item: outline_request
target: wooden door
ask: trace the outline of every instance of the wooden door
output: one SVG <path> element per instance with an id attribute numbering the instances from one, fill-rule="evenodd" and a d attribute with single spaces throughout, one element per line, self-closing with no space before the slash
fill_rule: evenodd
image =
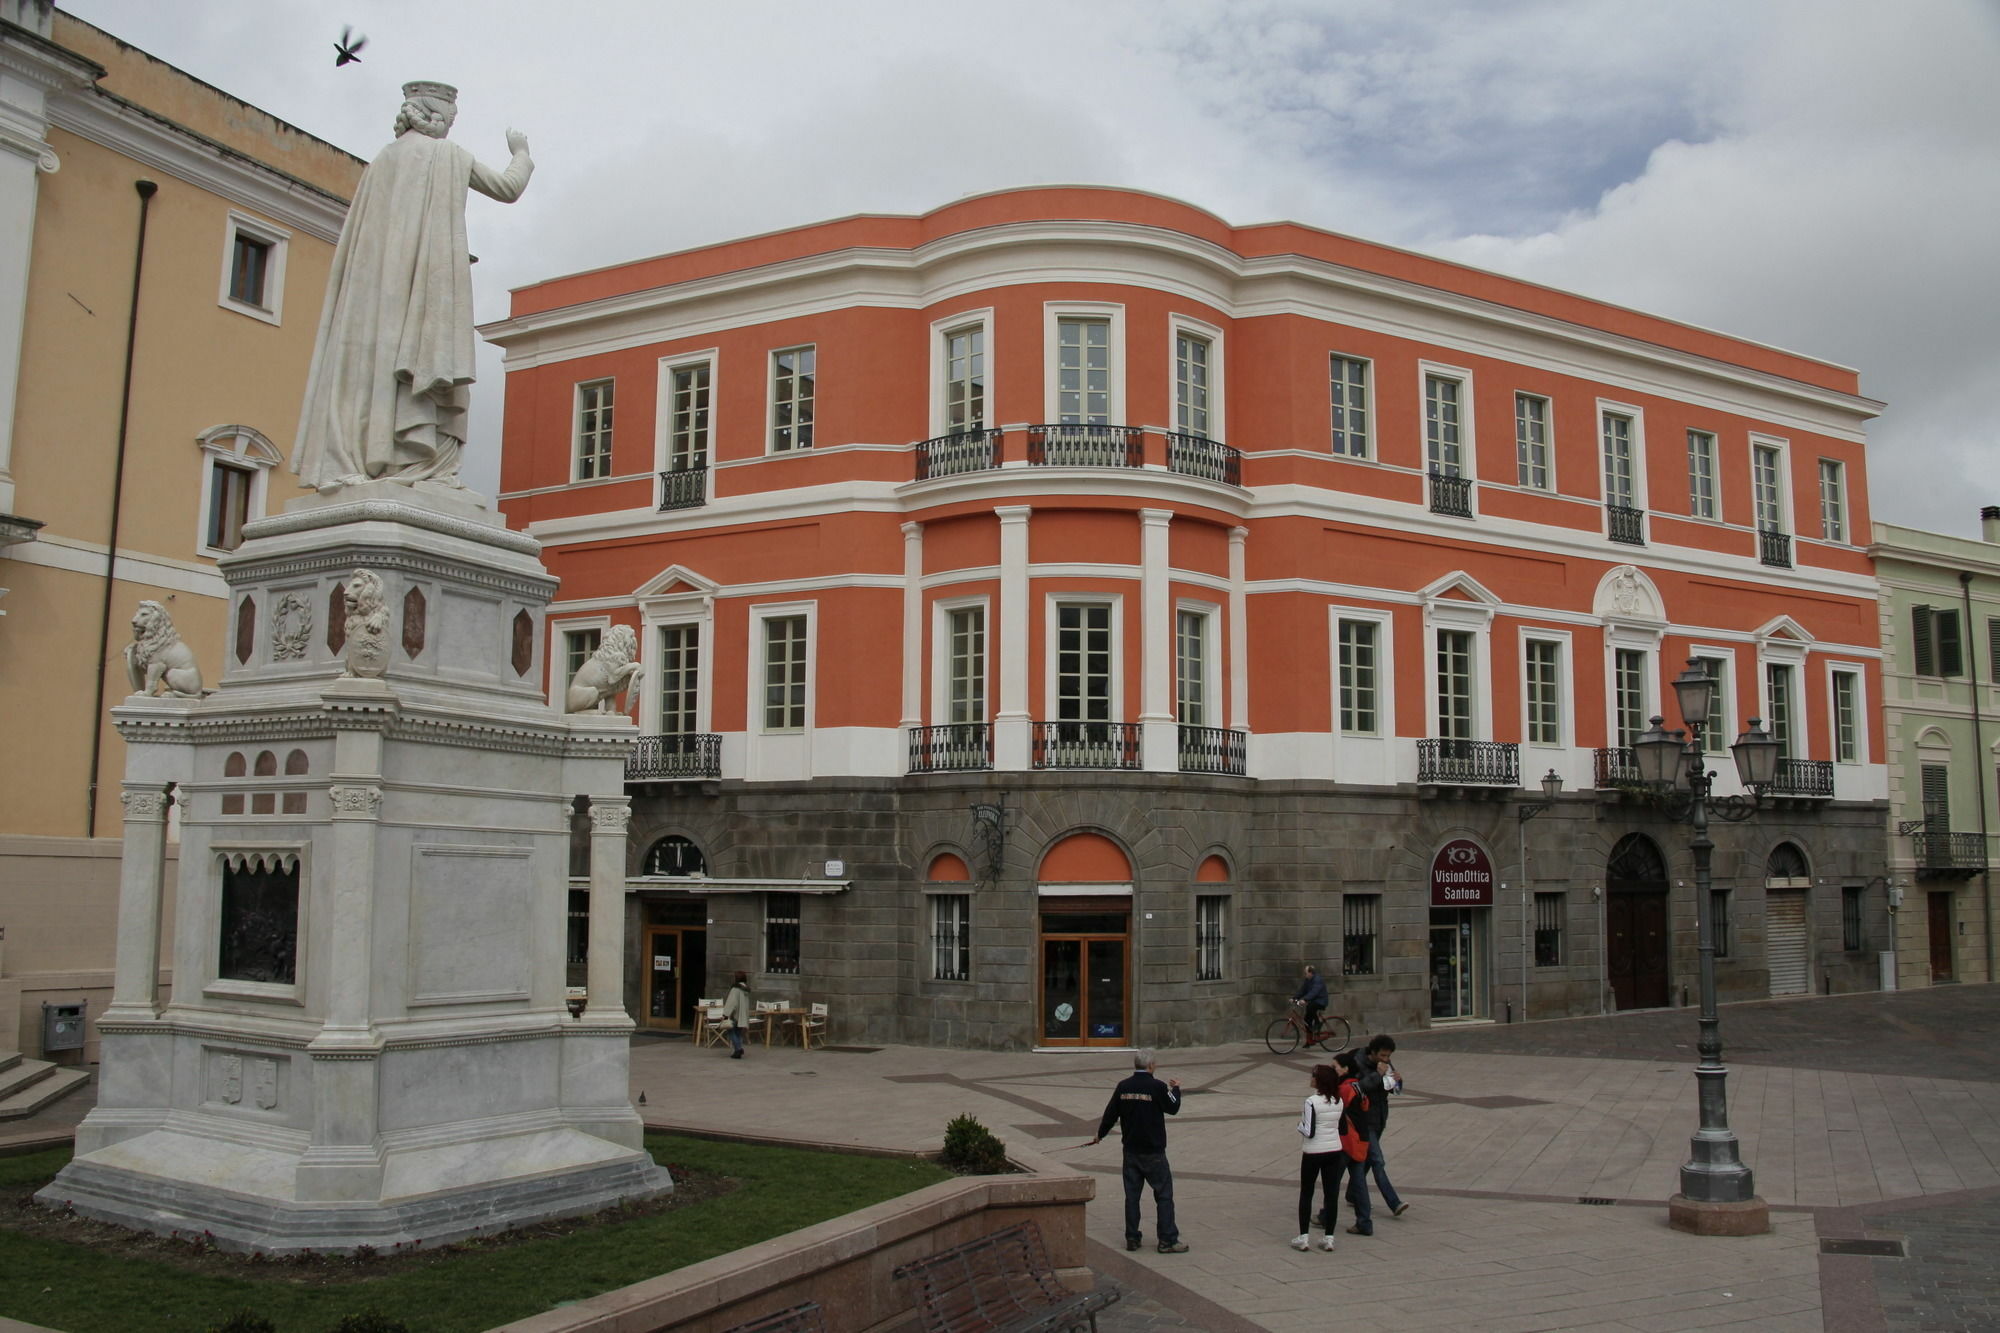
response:
<path id="1" fill-rule="evenodd" d="M 1607 897 L 1607 963 L 1616 1006 L 1619 1010 L 1664 1007 L 1670 999 L 1670 963 L 1668 955 L 1668 899 L 1665 893 L 1616 893 Z"/>
<path id="2" fill-rule="evenodd" d="M 1953 894 L 1949 891 L 1932 891 L 1927 896 L 1929 949 L 1931 977 L 1932 982 L 1946 982 L 1955 979 L 1952 909 Z"/>

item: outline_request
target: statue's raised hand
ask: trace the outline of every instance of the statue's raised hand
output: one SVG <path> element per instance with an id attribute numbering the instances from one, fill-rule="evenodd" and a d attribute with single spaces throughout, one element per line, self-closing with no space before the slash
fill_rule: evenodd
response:
<path id="1" fill-rule="evenodd" d="M 527 137 L 524 133 L 510 128 L 507 132 L 506 137 L 507 144 L 511 153 L 518 154 L 528 151 L 529 146 Z"/>

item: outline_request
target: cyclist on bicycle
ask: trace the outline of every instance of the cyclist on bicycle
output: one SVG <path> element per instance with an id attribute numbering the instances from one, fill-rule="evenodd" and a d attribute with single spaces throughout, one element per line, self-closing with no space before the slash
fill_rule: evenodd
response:
<path id="1" fill-rule="evenodd" d="M 1303 979 L 1291 1002 L 1296 1006 L 1303 1006 L 1306 1029 L 1311 1036 L 1317 1037 L 1320 1032 L 1320 1016 L 1328 1004 L 1328 992 L 1314 965 L 1308 964 L 1304 968 Z"/>

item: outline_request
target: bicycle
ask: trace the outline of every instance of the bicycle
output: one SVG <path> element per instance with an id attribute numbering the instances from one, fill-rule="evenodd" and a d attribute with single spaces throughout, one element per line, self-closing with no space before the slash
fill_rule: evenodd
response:
<path id="1" fill-rule="evenodd" d="M 1266 1045 L 1274 1054 L 1285 1055 L 1297 1050 L 1302 1041 L 1308 1047 L 1316 1045 L 1326 1052 L 1346 1049 L 1351 1039 L 1351 1025 L 1344 1016 L 1330 1012 L 1320 1015 L 1320 1029 L 1316 1034 L 1306 1031 L 1303 1018 L 1296 1008 L 1272 1022 L 1265 1034 Z"/>

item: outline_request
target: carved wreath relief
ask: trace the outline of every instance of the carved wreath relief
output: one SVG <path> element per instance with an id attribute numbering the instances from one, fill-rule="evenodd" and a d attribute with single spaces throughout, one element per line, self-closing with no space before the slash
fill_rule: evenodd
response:
<path id="1" fill-rule="evenodd" d="M 306 598 L 296 593 L 287 593 L 279 601 L 272 623 L 272 658 L 279 661 L 304 659 L 313 624 L 312 608 Z"/>

